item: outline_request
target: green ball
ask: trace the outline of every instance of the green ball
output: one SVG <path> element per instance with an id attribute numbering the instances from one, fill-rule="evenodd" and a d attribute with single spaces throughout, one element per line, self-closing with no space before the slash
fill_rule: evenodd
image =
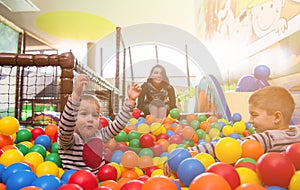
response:
<path id="1" fill-rule="evenodd" d="M 207 119 L 206 115 L 202 114 L 200 114 L 200 116 L 199 114 L 197 118 L 200 123 L 207 120 Z"/>
<path id="2" fill-rule="evenodd" d="M 56 142 L 52 143 L 52 144 L 50 148 L 50 152 L 53 153 L 58 153 L 59 146 L 57 142 Z"/>
<path id="3" fill-rule="evenodd" d="M 139 139 L 140 137 L 140 133 L 139 132 L 135 130 L 131 130 L 128 134 L 128 138 L 130 142 L 132 139 Z"/>
<path id="4" fill-rule="evenodd" d="M 218 122 L 214 122 L 210 124 L 211 126 L 211 128 L 215 128 L 219 130 L 220 132 L 222 129 L 222 125 Z"/>
<path id="5" fill-rule="evenodd" d="M 194 144 L 193 140 L 184 139 L 182 142 L 182 144 L 187 145 L 190 147 L 193 147 L 194 145 Z"/>
<path id="6" fill-rule="evenodd" d="M 197 120 L 193 120 L 192 122 L 191 120 L 190 126 L 195 130 L 197 130 L 199 127 L 200 126 L 200 122 Z"/>
<path id="7" fill-rule="evenodd" d="M 17 147 L 19 151 L 21 151 L 24 156 L 29 152 L 29 150 L 28 146 L 27 146 L 23 144 L 17 144 L 16 147 Z"/>
<path id="8" fill-rule="evenodd" d="M 32 133 L 27 129 L 22 129 L 18 131 L 16 135 L 16 139 L 18 142 L 29 141 L 30 141 L 32 137 Z"/>
<path id="9" fill-rule="evenodd" d="M 60 157 L 58 153 L 51 153 L 46 156 L 45 161 L 51 161 L 55 163 L 59 168 L 60 166 L 61 168 L 62 164 Z"/>
<path id="10" fill-rule="evenodd" d="M 151 157 L 152 158 L 154 156 L 153 151 L 149 148 L 144 148 L 140 151 L 139 155 L 140 157 L 146 155 Z"/>
<path id="11" fill-rule="evenodd" d="M 172 118 L 175 119 L 179 119 L 180 117 L 180 113 L 179 109 L 175 108 L 171 109 L 169 113 Z"/>
<path id="12" fill-rule="evenodd" d="M 206 135 L 206 132 L 205 131 L 201 129 L 197 129 L 196 132 L 197 135 L 199 139 L 205 139 Z"/>
<path id="13" fill-rule="evenodd" d="M 29 152 L 36 152 L 43 156 L 44 159 L 46 157 L 46 153 L 47 151 L 45 147 L 39 144 L 35 144 L 37 145 L 33 145 L 29 150 Z"/>
<path id="14" fill-rule="evenodd" d="M 129 147 L 134 148 L 141 148 L 139 139 L 134 139 L 130 140 L 130 141 L 128 145 Z"/>
<path id="15" fill-rule="evenodd" d="M 251 125 L 248 129 L 248 131 L 252 133 L 253 134 L 255 134 L 256 133 L 254 127 L 252 126 Z"/>
<path id="16" fill-rule="evenodd" d="M 185 119 L 182 119 L 182 121 L 181 119 L 179 123 L 180 125 L 189 124 L 187 120 Z"/>
<path id="17" fill-rule="evenodd" d="M 128 136 L 126 132 L 124 131 L 122 131 L 114 137 L 115 141 L 120 142 L 127 142 L 128 140 Z"/>

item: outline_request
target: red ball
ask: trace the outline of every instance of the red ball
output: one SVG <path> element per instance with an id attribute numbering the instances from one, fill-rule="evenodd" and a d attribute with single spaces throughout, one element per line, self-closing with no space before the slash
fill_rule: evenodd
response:
<path id="1" fill-rule="evenodd" d="M 34 141 L 38 136 L 42 135 L 45 135 L 45 132 L 43 128 L 39 127 L 36 127 L 31 130 L 32 138 Z"/>
<path id="2" fill-rule="evenodd" d="M 157 137 L 157 140 L 162 139 L 168 140 L 169 136 L 165 133 L 160 133 L 162 134 L 157 135 L 156 139 Z"/>
<path id="3" fill-rule="evenodd" d="M 289 158 L 290 158 L 293 163 L 295 167 L 296 171 L 300 170 L 300 142 L 296 143 L 295 143 L 288 146 L 285 152 L 285 155 Z"/>
<path id="4" fill-rule="evenodd" d="M 116 180 L 118 175 L 117 169 L 113 166 L 108 164 L 104 164 L 106 165 L 101 166 L 98 171 L 97 176 L 100 182 L 101 181 L 112 180 Z"/>
<path id="5" fill-rule="evenodd" d="M 160 156 L 161 154 L 162 152 L 163 154 L 163 148 L 162 144 L 158 142 L 154 142 L 154 145 L 151 147 L 150 148 L 152 151 L 155 157 L 156 156 Z"/>
<path id="6" fill-rule="evenodd" d="M 281 186 L 279 187 L 287 188 L 289 184 L 291 179 L 295 172 L 295 168 L 291 160 L 286 156 L 277 152 L 268 152 L 270 153 L 266 153 L 259 158 L 257 162 L 257 173 L 260 178 L 265 185 L 268 186 Z"/>
<path id="7" fill-rule="evenodd" d="M 83 190 L 83 188 L 76 184 L 65 184 L 61 186 L 56 190 Z"/>
<path id="8" fill-rule="evenodd" d="M 68 184 L 76 184 L 83 188 L 83 190 L 90 190 L 97 187 L 98 185 L 98 181 L 96 176 L 91 172 L 87 170 L 79 170 L 75 172 L 69 177 Z"/>
<path id="9" fill-rule="evenodd" d="M 149 176 L 147 175 L 142 175 L 140 176 L 136 179 L 144 182 L 148 180 L 149 178 Z"/>
<path id="10" fill-rule="evenodd" d="M 153 165 L 155 166 L 150 166 L 145 168 L 144 171 L 145 169 L 145 175 L 149 176 L 150 178 L 152 173 L 152 172 L 157 169 L 158 169 L 158 166 L 157 166 Z"/>
<path id="11" fill-rule="evenodd" d="M 207 168 L 206 172 L 209 172 L 217 174 L 221 176 L 227 181 L 231 188 L 232 189 L 234 189 L 240 185 L 240 178 L 238 173 L 234 167 L 232 165 L 221 162 L 217 162 L 215 163 L 214 163 Z"/>
<path id="12" fill-rule="evenodd" d="M 152 135 L 150 134 L 144 134 L 140 136 L 140 146 L 144 148 L 148 148 L 153 146 L 154 144 L 154 139 Z"/>
<path id="13" fill-rule="evenodd" d="M 132 113 L 132 117 L 138 119 L 140 117 L 141 113 L 141 112 L 138 108 L 134 108 L 133 112 Z"/>
<path id="14" fill-rule="evenodd" d="M 141 190 L 144 184 L 144 182 L 139 180 L 130 180 L 125 183 L 123 185 L 120 189 L 121 190 Z"/>
<path id="15" fill-rule="evenodd" d="M 107 127 L 109 123 L 107 119 L 104 117 L 100 116 L 99 119 L 99 128 Z"/>

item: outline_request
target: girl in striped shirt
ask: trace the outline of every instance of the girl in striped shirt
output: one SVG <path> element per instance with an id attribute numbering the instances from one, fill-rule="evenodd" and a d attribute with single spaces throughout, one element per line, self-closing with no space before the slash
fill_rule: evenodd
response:
<path id="1" fill-rule="evenodd" d="M 141 89 L 139 85 L 133 83 L 132 87 L 128 87 L 128 97 L 121 110 L 115 120 L 109 124 L 109 126 L 99 129 L 99 124 L 100 104 L 97 98 L 91 95 L 82 95 L 84 87 L 89 81 L 88 75 L 80 74 L 77 78 L 75 82 L 73 91 L 66 104 L 60 119 L 58 140 L 59 146 L 59 153 L 62 163 L 62 168 L 65 169 L 84 170 L 88 170 L 97 175 L 98 168 L 104 164 L 103 152 L 101 152 L 102 161 L 94 160 L 100 164 L 95 167 L 90 167 L 85 161 L 83 154 L 84 145 L 90 140 L 96 137 L 100 139 L 104 143 L 115 137 L 126 125 L 132 116 L 130 112 L 132 112 L 136 101 L 140 93 Z M 93 157 L 89 159 L 93 161 Z M 98 147 L 102 146 L 100 143 Z"/>

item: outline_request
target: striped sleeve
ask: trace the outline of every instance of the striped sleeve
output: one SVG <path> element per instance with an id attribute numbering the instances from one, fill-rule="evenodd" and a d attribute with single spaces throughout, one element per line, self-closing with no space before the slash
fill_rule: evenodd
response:
<path id="1" fill-rule="evenodd" d="M 191 151 L 195 151 L 201 153 L 207 153 L 211 155 L 215 158 L 216 158 L 215 151 L 214 152 L 216 143 L 215 141 L 213 142 L 207 143 L 198 145 L 193 147 L 191 147 L 187 150 Z"/>
<path id="2" fill-rule="evenodd" d="M 124 129 L 131 118 L 132 117 L 131 114 L 129 106 L 127 103 L 123 103 L 125 104 L 123 105 L 115 120 L 108 125 L 108 127 L 102 128 L 100 132 L 101 135 L 104 143 L 105 143 L 116 136 L 120 131 Z"/>
<path id="3" fill-rule="evenodd" d="M 67 149 L 74 145 L 74 131 L 76 123 L 76 117 L 79 107 L 80 103 L 78 102 L 72 102 L 71 97 L 69 97 L 64 109 L 64 110 L 60 118 L 59 127 L 59 129 L 58 142 L 61 148 L 66 149 Z"/>

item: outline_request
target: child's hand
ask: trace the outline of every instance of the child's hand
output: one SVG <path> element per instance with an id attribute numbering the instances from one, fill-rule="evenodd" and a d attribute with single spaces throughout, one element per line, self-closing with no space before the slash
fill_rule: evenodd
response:
<path id="1" fill-rule="evenodd" d="M 128 102 L 129 100 L 128 104 L 130 105 L 134 105 L 135 104 L 135 100 L 137 99 L 140 94 L 141 90 L 141 88 L 138 84 L 134 83 L 131 87 L 131 89 L 129 84 L 128 86 Z"/>
<path id="2" fill-rule="evenodd" d="M 165 176 L 170 177 L 172 172 L 171 168 L 169 166 L 167 161 L 164 165 L 163 172 Z"/>
<path id="3" fill-rule="evenodd" d="M 79 101 L 80 100 L 80 96 L 81 96 L 85 85 L 87 84 L 89 80 L 88 76 L 84 74 L 79 74 L 81 75 L 78 75 L 75 81 L 74 87 L 72 95 L 72 99 L 76 101 Z"/>

